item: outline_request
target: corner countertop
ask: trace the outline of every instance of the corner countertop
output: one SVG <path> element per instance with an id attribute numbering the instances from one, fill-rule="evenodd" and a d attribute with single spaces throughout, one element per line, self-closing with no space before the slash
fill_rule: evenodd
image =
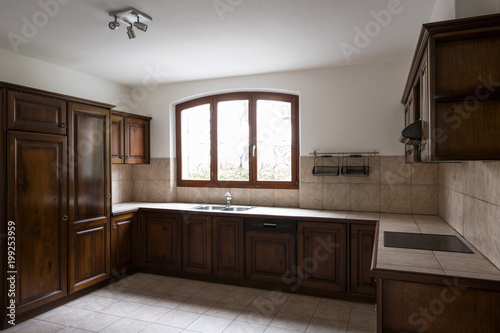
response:
<path id="1" fill-rule="evenodd" d="M 459 234 L 442 219 L 438 216 L 390 214 L 381 214 L 378 226 L 378 235 L 376 256 L 372 266 L 372 273 L 377 276 L 377 271 L 394 272 L 408 272 L 430 274 L 442 276 L 458 277 L 485 280 L 500 281 L 500 270 L 486 258 L 469 242 Z M 473 254 L 452 252 L 398 248 L 384 246 L 384 231 L 455 235 L 468 247 L 472 250 Z"/>

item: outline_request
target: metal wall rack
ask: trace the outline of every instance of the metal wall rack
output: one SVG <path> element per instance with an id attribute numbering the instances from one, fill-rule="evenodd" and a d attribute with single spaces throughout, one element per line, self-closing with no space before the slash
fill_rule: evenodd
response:
<path id="1" fill-rule="evenodd" d="M 379 153 L 376 150 L 369 152 L 318 152 L 314 151 L 309 155 L 314 155 L 314 164 L 312 172 L 313 176 L 340 176 L 338 175 L 361 177 L 369 175 L 369 158 Z M 318 159 L 321 159 L 321 165 L 318 165 Z"/>

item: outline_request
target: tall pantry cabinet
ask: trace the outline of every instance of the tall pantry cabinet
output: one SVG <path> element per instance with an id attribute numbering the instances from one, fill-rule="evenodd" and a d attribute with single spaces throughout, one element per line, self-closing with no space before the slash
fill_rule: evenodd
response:
<path id="1" fill-rule="evenodd" d="M 2 157 L 0 165 L 0 230 L 1 264 L 0 299 L 1 327 L 7 327 L 14 302 L 16 322 L 48 306 L 53 302 L 71 293 L 110 278 L 110 206 L 111 202 L 110 181 L 110 105 L 75 98 L 0 82 L 1 135 L 0 140 L 0 153 Z"/>

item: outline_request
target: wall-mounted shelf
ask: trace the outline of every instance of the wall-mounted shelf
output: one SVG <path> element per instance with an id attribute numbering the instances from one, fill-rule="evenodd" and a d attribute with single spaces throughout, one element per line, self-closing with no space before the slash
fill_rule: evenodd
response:
<path id="1" fill-rule="evenodd" d="M 314 164 L 312 172 L 313 176 L 337 176 L 341 175 L 346 176 L 368 176 L 369 172 L 369 157 L 379 153 L 374 150 L 370 152 L 318 152 L 314 151 L 309 155 L 314 155 Z M 321 159 L 321 164 L 328 163 L 331 165 L 318 165 L 318 159 Z"/>

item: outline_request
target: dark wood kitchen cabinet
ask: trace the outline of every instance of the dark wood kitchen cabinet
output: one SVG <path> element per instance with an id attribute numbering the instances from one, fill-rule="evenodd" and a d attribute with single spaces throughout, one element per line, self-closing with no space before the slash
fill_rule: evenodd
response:
<path id="1" fill-rule="evenodd" d="M 104 281 L 110 277 L 110 211 L 111 203 L 109 135 L 110 116 L 109 109 L 77 103 L 68 103 L 69 115 L 68 128 L 70 169 L 69 176 L 69 196 L 70 200 L 69 213 L 69 292 L 77 291 L 99 282 Z"/>
<path id="2" fill-rule="evenodd" d="M 492 15 L 429 23 L 423 25 L 401 102 L 405 105 L 405 112 L 409 113 L 405 126 L 415 122 L 422 130 L 420 142 L 412 146 L 406 145 L 407 161 L 429 162 L 475 160 L 500 160 L 500 142 L 497 138 L 498 130 L 500 126 L 500 91 L 497 86 L 500 81 L 500 64 L 497 57 L 500 52 L 500 14 Z"/>
<path id="3" fill-rule="evenodd" d="M 245 221 L 245 246 L 246 268 L 245 277 L 250 280 L 272 283 L 292 287 L 292 283 L 295 281 L 296 273 L 295 269 L 296 261 L 296 221 L 278 221 L 263 219 L 249 219 Z M 282 227 L 288 231 L 284 232 L 278 230 Z"/>
<path id="4" fill-rule="evenodd" d="M 138 217 L 136 212 L 116 215 L 111 218 L 111 224 L 112 228 L 111 233 L 111 274 L 116 277 L 120 277 L 124 275 L 129 271 L 133 269 L 137 266 L 138 242 L 137 236 L 139 230 L 137 221 Z"/>
<path id="5" fill-rule="evenodd" d="M 68 216 L 67 195 L 67 173 L 63 166 L 67 165 L 66 144 L 66 137 L 57 135 L 39 134 L 13 131 L 8 133 L 8 156 L 7 175 L 8 179 L 7 216 L 9 223 L 9 231 L 15 231 L 15 242 L 11 242 L 8 249 L 15 252 L 15 266 L 8 267 L 8 271 L 17 271 L 16 293 L 17 315 L 60 298 L 67 294 L 67 220 Z"/>
<path id="6" fill-rule="evenodd" d="M 375 238 L 375 223 L 371 224 L 350 224 L 350 293 L 355 294 L 376 297 L 376 285 L 375 278 L 371 276 L 370 272 Z"/>
<path id="7" fill-rule="evenodd" d="M 301 270 L 298 276 L 300 285 L 307 288 L 345 292 L 347 284 L 346 282 L 347 272 L 346 259 L 347 255 L 346 228 L 346 223 L 334 223 L 298 222 L 298 269 Z"/>
<path id="8" fill-rule="evenodd" d="M 156 269 L 160 272 L 181 272 L 181 250 L 181 214 L 143 212 L 141 215 L 141 243 L 140 247 L 141 259 L 141 267 Z"/>
<path id="9" fill-rule="evenodd" d="M 244 229 L 243 218 L 231 217 L 196 215 L 185 214 L 182 219 L 183 249 L 183 271 L 187 273 L 210 275 L 214 275 L 219 277 L 236 278 L 243 278 L 244 274 L 243 264 L 244 260 L 243 255 Z"/>
<path id="10" fill-rule="evenodd" d="M 58 134 L 65 135 L 67 128 L 67 116 L 66 101 L 56 98 L 28 93 L 17 91 L 7 91 L 7 107 L 8 129 L 52 134 Z"/>
<path id="11" fill-rule="evenodd" d="M 116 111 L 112 111 L 111 122 L 111 156 L 113 164 L 148 164 L 150 161 L 150 123 L 151 117 L 148 117 Z"/>

